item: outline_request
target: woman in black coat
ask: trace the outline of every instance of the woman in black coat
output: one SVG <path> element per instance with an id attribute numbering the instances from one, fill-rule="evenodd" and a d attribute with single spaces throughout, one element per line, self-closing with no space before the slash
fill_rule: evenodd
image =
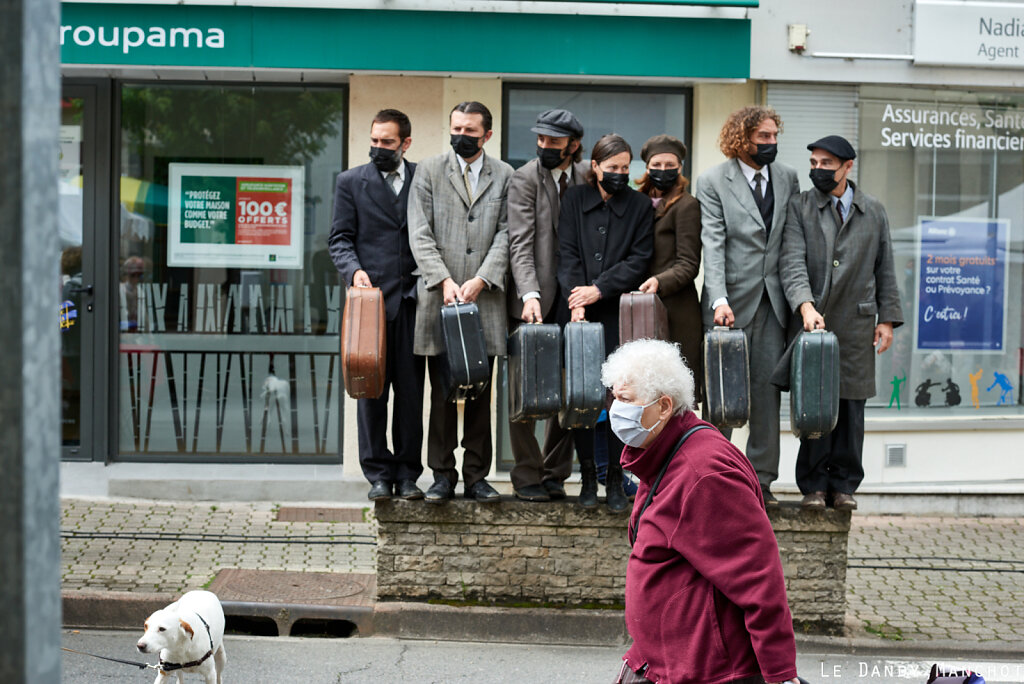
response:
<path id="1" fill-rule="evenodd" d="M 649 199 L 628 186 L 632 151 L 627 142 L 618 135 L 609 134 L 597 141 L 591 155 L 591 169 L 584 184 L 570 188 L 563 199 L 558 227 L 560 249 L 558 279 L 563 293 L 569 293 L 561 308 L 562 322 L 586 320 L 603 323 L 606 356 L 618 346 L 619 300 L 621 294 L 634 290 L 647 278 L 653 250 L 653 210 Z M 587 508 L 597 504 L 597 486 L 594 450 L 595 430 L 578 428 L 573 435 L 583 477 L 579 503 Z M 605 487 L 607 504 L 614 513 L 626 510 L 628 502 L 622 487 L 622 476 L 619 456 L 624 445 L 604 426 L 595 438 L 607 440 L 609 461 Z"/>

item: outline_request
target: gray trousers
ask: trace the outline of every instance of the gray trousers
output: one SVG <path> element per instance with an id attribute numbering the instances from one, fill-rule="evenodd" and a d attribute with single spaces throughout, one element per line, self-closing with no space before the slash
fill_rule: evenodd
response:
<path id="1" fill-rule="evenodd" d="M 775 315 L 766 291 L 751 323 L 745 330 L 749 350 L 750 380 L 750 401 L 749 436 L 746 447 L 746 454 L 756 472 L 762 487 L 767 487 L 778 478 L 780 451 L 780 392 L 769 380 L 785 349 L 785 331 Z"/>

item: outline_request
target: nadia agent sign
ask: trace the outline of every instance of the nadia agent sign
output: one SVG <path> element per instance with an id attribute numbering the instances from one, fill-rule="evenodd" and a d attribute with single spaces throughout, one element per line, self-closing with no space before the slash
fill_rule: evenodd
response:
<path id="1" fill-rule="evenodd" d="M 171 163 L 169 167 L 168 265 L 174 267 L 272 268 L 302 269 L 303 209 L 304 169 L 300 166 L 274 166 Z"/>

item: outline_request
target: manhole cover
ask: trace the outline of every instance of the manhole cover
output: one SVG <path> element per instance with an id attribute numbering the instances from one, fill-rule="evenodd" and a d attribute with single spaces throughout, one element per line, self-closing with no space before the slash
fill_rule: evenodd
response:
<path id="1" fill-rule="evenodd" d="M 364 522 L 363 510 L 359 508 L 323 507 L 280 507 L 277 512 L 276 520 L 283 522 L 330 522 L 359 523 Z"/>
<path id="2" fill-rule="evenodd" d="M 372 605 L 375 590 L 375 575 L 344 573 L 316 573 L 230 569 L 224 569 L 219 572 L 209 588 L 223 601 L 259 602 L 264 603 L 330 605 Z"/>

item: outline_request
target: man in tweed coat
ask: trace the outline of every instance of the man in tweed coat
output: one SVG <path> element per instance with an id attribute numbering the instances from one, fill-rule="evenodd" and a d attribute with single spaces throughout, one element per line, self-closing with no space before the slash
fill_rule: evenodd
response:
<path id="1" fill-rule="evenodd" d="M 902 324 L 903 317 L 895 274 L 887 215 L 882 204 L 848 180 L 856 154 L 849 142 L 835 134 L 811 143 L 811 179 L 815 187 L 790 199 L 779 262 L 780 278 L 794 316 L 793 328 L 808 330 L 827 328 L 837 335 L 840 351 L 840 402 L 838 423 L 832 432 L 819 439 L 802 439 L 796 463 L 796 480 L 804 497 L 801 503 L 806 508 L 824 508 L 830 495 L 836 509 L 854 509 L 858 506 L 852 495 L 864 477 L 862 462 L 865 400 L 876 394 L 874 355 L 883 353 L 892 343 L 893 328 Z"/>
<path id="2" fill-rule="evenodd" d="M 435 481 L 425 495 L 428 503 L 441 503 L 453 497 L 458 478 L 454 453 L 457 443 L 457 404 L 447 401 L 442 373 L 443 344 L 439 318 L 441 306 L 458 301 L 477 303 L 481 317 L 490 368 L 495 357 L 506 353 L 507 342 L 506 302 L 503 289 L 508 268 L 507 188 L 513 170 L 509 165 L 484 153 L 483 146 L 491 137 L 492 116 L 485 105 L 473 101 L 457 104 L 450 114 L 451 151 L 426 159 L 417 166 L 408 206 L 409 241 L 420 274 L 414 340 L 414 354 L 426 356 L 431 388 L 431 404 L 428 429 L 428 465 L 433 471 Z M 478 398 L 465 400 L 462 444 L 464 451 L 462 472 L 466 496 L 484 502 L 497 502 L 500 496 L 484 479 L 490 470 L 493 450 L 490 422 L 490 385 Z"/>

